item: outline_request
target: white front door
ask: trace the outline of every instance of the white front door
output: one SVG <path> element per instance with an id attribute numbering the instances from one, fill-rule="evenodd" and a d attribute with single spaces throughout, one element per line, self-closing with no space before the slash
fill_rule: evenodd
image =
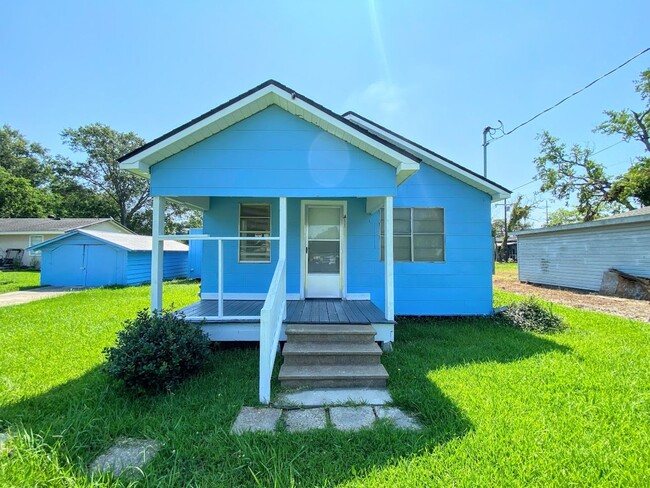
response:
<path id="1" fill-rule="evenodd" d="M 330 204 L 315 205 L 310 204 L 305 207 L 305 221 L 304 236 L 306 245 L 305 250 L 305 298 L 341 298 L 343 289 L 342 254 L 344 247 L 344 205 Z"/>

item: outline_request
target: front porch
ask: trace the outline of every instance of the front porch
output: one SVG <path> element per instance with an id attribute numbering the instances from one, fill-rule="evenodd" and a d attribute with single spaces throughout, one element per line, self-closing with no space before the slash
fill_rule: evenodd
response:
<path id="1" fill-rule="evenodd" d="M 342 325 L 371 325 L 375 331 L 375 341 L 383 343 L 392 343 L 394 339 L 394 321 L 386 319 L 384 312 L 369 300 L 312 299 L 286 300 L 286 316 L 280 328 L 279 341 L 286 341 L 286 326 L 291 324 L 310 326 L 335 324 Z M 223 299 L 223 317 L 219 316 L 219 300 L 201 300 L 178 310 L 188 321 L 203 322 L 202 328 L 213 341 L 248 341 L 255 342 L 260 341 L 260 319 L 265 300 L 245 300 Z"/>
<path id="2" fill-rule="evenodd" d="M 301 300 L 287 300 L 287 310 L 284 324 L 393 324 L 392 320 L 386 319 L 383 312 L 369 300 L 312 299 L 305 299 Z M 189 321 L 205 321 L 209 323 L 259 323 L 261 311 L 264 305 L 264 300 L 225 300 L 224 301 L 224 314 L 227 318 L 219 317 L 219 300 L 201 300 L 179 310 Z"/>

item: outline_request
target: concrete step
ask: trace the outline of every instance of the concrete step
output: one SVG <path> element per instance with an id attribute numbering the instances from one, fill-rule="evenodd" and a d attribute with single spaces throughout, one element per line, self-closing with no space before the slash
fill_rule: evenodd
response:
<path id="1" fill-rule="evenodd" d="M 376 333 L 374 329 L 371 325 L 355 324 L 319 324 L 309 325 L 289 324 L 286 328 L 287 342 L 326 342 L 367 343 L 365 344 L 373 343 Z"/>
<path id="2" fill-rule="evenodd" d="M 382 352 L 377 343 L 321 342 L 287 342 L 283 348 L 284 364 L 289 365 L 330 365 L 379 364 Z"/>
<path id="3" fill-rule="evenodd" d="M 321 365 L 313 366 L 283 364 L 279 373 L 279 378 L 283 387 L 288 388 L 381 388 L 385 387 L 388 373 L 382 364 L 370 365 Z"/>

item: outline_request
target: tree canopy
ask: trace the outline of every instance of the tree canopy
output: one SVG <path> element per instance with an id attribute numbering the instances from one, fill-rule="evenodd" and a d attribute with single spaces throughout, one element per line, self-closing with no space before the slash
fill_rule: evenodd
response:
<path id="1" fill-rule="evenodd" d="M 618 135 L 626 142 L 637 141 L 642 143 L 642 153 L 625 173 L 617 176 L 609 175 L 605 172 L 604 166 L 593 159 L 593 150 L 576 144 L 569 147 L 546 131 L 539 135 L 540 145 L 540 155 L 534 160 L 537 171 L 537 178 L 541 183 L 540 191 L 547 191 L 557 198 L 568 203 L 572 197 L 578 198 L 577 212 L 582 221 L 589 221 L 599 217 L 605 212 L 622 208 L 633 209 L 635 204 L 650 205 L 650 70 L 644 70 L 639 80 L 635 82 L 635 88 L 645 106 L 640 110 L 624 109 L 619 111 L 609 110 L 605 111 L 607 119 L 593 130 L 608 135 Z"/>
<path id="2" fill-rule="evenodd" d="M 27 140 L 20 132 L 6 125 L 0 128 L 0 217 L 43 217 L 50 214 L 65 218 L 78 217 L 110 217 L 138 233 L 150 234 L 152 215 L 148 180 L 120 170 L 117 158 L 141 145 L 144 141 L 133 132 L 121 133 L 103 124 L 97 123 L 73 129 L 69 127 L 61 133 L 65 144 L 82 157 L 75 161 L 59 156 L 53 156 L 40 144 Z M 189 227 L 201 227 L 201 214 L 171 201 L 166 210 L 166 231 L 177 233 Z"/>
<path id="3" fill-rule="evenodd" d="M 81 187 L 103 195 L 118 208 L 117 220 L 123 225 L 131 228 L 135 221 L 135 215 L 146 208 L 149 203 L 149 183 L 146 179 L 124 171 L 119 168 L 118 158 L 144 144 L 144 140 L 132 132 L 121 133 L 104 124 L 96 123 L 74 129 L 68 128 L 62 132 L 63 142 L 75 152 L 83 154 L 85 158 L 78 161 L 66 161 L 59 164 L 58 169 L 60 174 L 73 180 Z"/>

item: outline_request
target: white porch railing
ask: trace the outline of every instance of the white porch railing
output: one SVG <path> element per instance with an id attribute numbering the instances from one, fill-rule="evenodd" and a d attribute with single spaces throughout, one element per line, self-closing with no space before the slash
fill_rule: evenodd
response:
<path id="1" fill-rule="evenodd" d="M 224 314 L 224 290 L 223 267 L 223 241 L 280 241 L 280 237 L 228 237 L 212 236 L 205 234 L 195 234 L 191 235 L 164 235 L 160 236 L 160 240 L 173 240 L 178 241 L 185 240 L 218 241 L 218 251 L 217 256 L 218 266 L 218 315 L 214 316 L 207 316 L 201 318 L 206 321 L 215 320 L 223 321 L 228 320 L 255 320 L 260 318 L 260 316 L 228 316 Z"/>
<path id="2" fill-rule="evenodd" d="M 259 395 L 260 403 L 269 404 L 271 396 L 271 379 L 277 351 L 282 324 L 286 317 L 286 259 L 279 259 L 265 302 L 260 315 L 260 352 L 259 375 Z"/>

